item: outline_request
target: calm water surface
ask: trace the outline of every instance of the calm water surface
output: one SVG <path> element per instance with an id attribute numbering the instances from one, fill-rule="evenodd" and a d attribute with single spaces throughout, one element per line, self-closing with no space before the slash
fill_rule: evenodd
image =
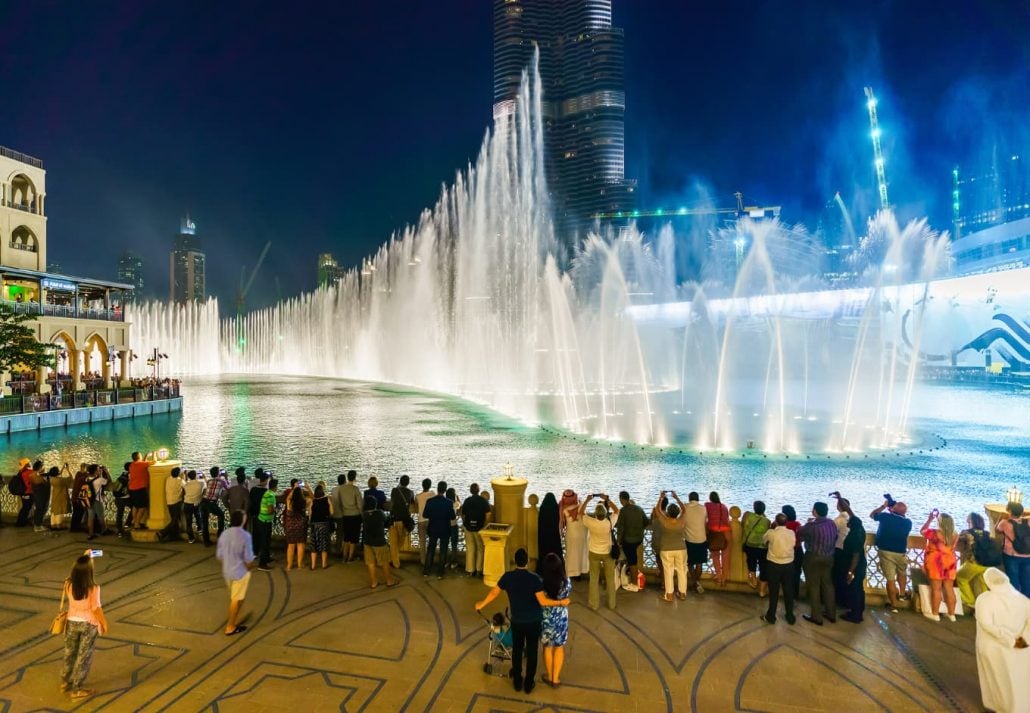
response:
<path id="1" fill-rule="evenodd" d="M 648 507 L 661 489 L 719 491 L 725 502 L 747 505 L 759 498 L 776 507 L 789 502 L 806 512 L 811 502 L 839 488 L 863 514 L 881 502 L 884 491 L 908 502 L 913 516 L 921 518 L 932 506 L 956 514 L 982 510 L 984 502 L 998 502 L 1012 484 L 1030 492 L 1030 395 L 960 386 L 919 385 L 912 413 L 922 444 L 932 444 L 934 432 L 947 439 L 947 447 L 934 453 L 894 455 L 793 457 L 709 455 L 578 440 L 527 427 L 474 405 L 443 396 L 376 385 L 325 379 L 247 376 L 193 381 L 183 386 L 183 413 L 1 437 L 0 472 L 11 474 L 22 455 L 52 463 L 101 462 L 119 468 L 133 450 L 147 451 L 165 445 L 190 467 L 205 469 L 216 463 L 230 469 L 238 465 L 271 467 L 279 476 L 333 480 L 340 471 L 355 467 L 362 477 L 374 473 L 389 486 L 404 472 L 416 482 L 422 478 L 445 479 L 463 493 L 472 481 L 485 482 L 510 461 L 530 482 L 529 492 L 545 493 L 571 487 L 582 493 L 625 489 Z"/>

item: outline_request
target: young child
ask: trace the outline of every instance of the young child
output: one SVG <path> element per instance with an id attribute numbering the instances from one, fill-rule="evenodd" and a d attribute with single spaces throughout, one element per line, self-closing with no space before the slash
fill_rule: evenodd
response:
<path id="1" fill-rule="evenodd" d="M 498 612 L 493 615 L 491 629 L 491 637 L 497 642 L 503 646 L 511 648 L 512 644 L 512 634 L 510 628 L 507 624 L 503 613 Z"/>

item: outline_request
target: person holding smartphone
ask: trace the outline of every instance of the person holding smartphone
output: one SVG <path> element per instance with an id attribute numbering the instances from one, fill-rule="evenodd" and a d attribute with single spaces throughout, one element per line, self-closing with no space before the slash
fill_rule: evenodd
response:
<path id="1" fill-rule="evenodd" d="M 926 540 L 923 569 L 930 581 L 931 593 L 931 608 L 929 612 L 923 611 L 924 616 L 934 621 L 940 621 L 939 611 L 943 594 L 949 620 L 955 622 L 956 597 L 954 587 L 957 571 L 957 559 L 955 551 L 958 539 L 952 517 L 946 513 L 941 513 L 935 508 L 930 513 L 920 532 Z M 936 529 L 930 526 L 935 518 L 937 522 Z"/>
<path id="2" fill-rule="evenodd" d="M 97 636 L 107 634 L 108 624 L 102 609 L 99 585 L 95 583 L 92 550 L 86 550 L 76 561 L 69 576 L 64 583 L 63 597 L 67 597 L 68 604 L 63 663 L 61 677 L 61 690 L 69 693 L 72 699 L 84 699 L 93 695 L 93 691 L 82 687 L 89 672 L 95 648 Z"/>

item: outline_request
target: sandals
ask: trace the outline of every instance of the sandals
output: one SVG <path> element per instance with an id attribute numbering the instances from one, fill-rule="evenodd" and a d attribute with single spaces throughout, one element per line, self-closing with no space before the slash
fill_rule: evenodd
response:
<path id="1" fill-rule="evenodd" d="M 230 632 L 226 632 L 225 635 L 228 636 L 232 636 L 243 632 L 247 629 L 247 625 L 238 625 Z"/>
<path id="2" fill-rule="evenodd" d="M 82 699 L 87 698 L 93 695 L 94 691 L 90 689 L 78 689 L 70 692 L 70 698 L 75 699 Z"/>

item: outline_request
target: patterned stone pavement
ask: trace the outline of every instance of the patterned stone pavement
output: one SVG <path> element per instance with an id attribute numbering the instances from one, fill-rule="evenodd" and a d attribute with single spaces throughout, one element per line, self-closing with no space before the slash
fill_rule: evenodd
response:
<path id="1" fill-rule="evenodd" d="M 233 638 L 222 635 L 227 596 L 213 548 L 185 544 L 140 544 L 105 536 L 96 542 L 105 551 L 96 568 L 111 632 L 100 640 L 87 684 L 97 690 L 96 697 L 74 705 L 57 687 L 63 640 L 44 633 L 57 607 L 61 582 L 86 543 L 81 535 L 46 536 L 8 526 L 0 530 L 0 712 L 84 710 L 131 711 L 456 711 L 623 711 L 980 711 L 971 619 L 935 624 L 910 611 L 895 615 L 874 607 L 862 625 L 765 624 L 758 619 L 765 603 L 755 596 L 711 591 L 669 605 L 660 601 L 653 586 L 640 593 L 619 592 L 618 610 L 595 613 L 586 608 L 586 581 L 575 585 L 563 685 L 556 690 L 540 683 L 530 696 L 514 692 L 507 678 L 482 672 L 487 650 L 485 627 L 471 606 L 486 591 L 481 582 L 457 576 L 425 580 L 413 563 L 403 567 L 401 586 L 368 590 L 363 565 L 333 562 L 328 570 L 255 572 L 245 608 L 249 630 Z"/>

